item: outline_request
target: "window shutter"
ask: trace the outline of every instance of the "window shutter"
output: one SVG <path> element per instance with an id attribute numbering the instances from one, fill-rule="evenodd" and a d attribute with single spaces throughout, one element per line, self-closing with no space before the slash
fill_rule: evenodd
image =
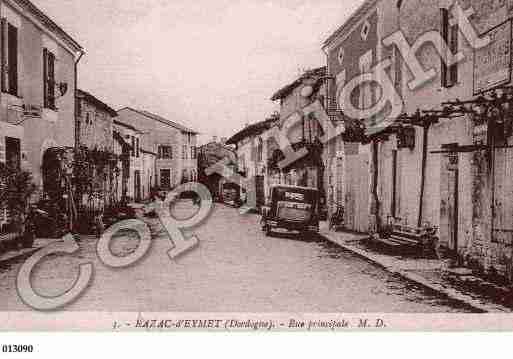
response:
<path id="1" fill-rule="evenodd" d="M 9 76 L 8 80 L 9 84 L 9 93 L 14 95 L 18 95 L 18 29 L 10 24 L 8 24 L 8 56 Z"/>
<path id="2" fill-rule="evenodd" d="M 448 9 L 442 8 L 440 9 L 441 17 L 441 36 L 443 41 L 448 45 L 449 35 L 449 13 Z M 448 69 L 446 64 L 446 60 L 443 56 L 441 59 L 441 87 L 447 87 L 448 83 Z"/>
<path id="3" fill-rule="evenodd" d="M 52 52 L 48 52 L 48 95 L 49 105 L 51 109 L 55 109 L 55 56 Z"/>
<path id="4" fill-rule="evenodd" d="M 44 108 L 48 108 L 49 107 L 48 94 L 48 85 L 47 81 L 48 75 L 48 51 L 45 47 L 43 50 L 43 75 L 44 95 Z"/>
<path id="5" fill-rule="evenodd" d="M 458 41 L 459 29 L 458 25 L 455 25 L 451 27 L 450 48 L 450 49 L 454 56 L 458 51 Z M 458 81 L 458 64 L 456 63 L 450 66 L 450 85 L 455 85 Z"/>
<path id="6" fill-rule="evenodd" d="M 7 22 L 5 18 L 2 18 L 0 28 L 1 35 L 0 33 L 1 51 L 1 88 L 2 92 L 7 92 L 6 74 L 7 72 L 7 43 L 6 32 Z"/>

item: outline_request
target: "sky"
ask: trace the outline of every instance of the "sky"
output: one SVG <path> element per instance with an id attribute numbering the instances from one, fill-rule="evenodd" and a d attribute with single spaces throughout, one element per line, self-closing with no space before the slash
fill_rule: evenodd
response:
<path id="1" fill-rule="evenodd" d="M 61 26 L 85 48 L 86 53 L 79 66 L 79 87 L 90 92 L 116 109 L 128 106 L 156 113 L 199 131 L 203 142 L 215 136 L 229 138 L 246 124 L 261 121 L 280 107 L 269 100 L 274 92 L 294 80 L 301 70 L 325 65 L 325 56 L 321 49 L 322 42 L 340 26 L 363 0 L 111 0 L 31 0 L 42 10 Z"/>

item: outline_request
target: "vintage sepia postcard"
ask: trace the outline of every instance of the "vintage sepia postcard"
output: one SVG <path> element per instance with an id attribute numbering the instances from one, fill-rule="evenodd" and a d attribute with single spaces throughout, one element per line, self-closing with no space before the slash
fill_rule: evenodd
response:
<path id="1" fill-rule="evenodd" d="M 513 99 L 512 66 L 513 0 L 194 0 L 0 0 L 0 331 L 202 332 L 513 331 Z M 0 342 L 2 353 L 31 353 L 32 346 Z"/>

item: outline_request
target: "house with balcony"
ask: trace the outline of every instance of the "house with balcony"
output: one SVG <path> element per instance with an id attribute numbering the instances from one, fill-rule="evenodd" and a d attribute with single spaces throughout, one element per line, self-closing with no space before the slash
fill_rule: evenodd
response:
<path id="1" fill-rule="evenodd" d="M 266 144 L 268 148 L 268 169 L 269 184 L 283 184 L 314 188 L 319 190 L 323 199 L 325 198 L 324 177 L 325 166 L 323 157 L 324 147 L 321 140 L 324 134 L 322 127 L 314 114 L 308 116 L 303 114 L 302 110 L 315 102 L 319 103 L 321 108 L 325 108 L 326 98 L 326 67 L 319 67 L 305 72 L 299 77 L 276 92 L 270 100 L 280 102 L 280 108 L 279 121 L 274 125 L 286 135 L 294 151 L 306 149 L 307 155 L 290 164 L 285 168 L 279 168 L 278 163 L 283 157 L 283 149 L 277 148 L 277 143 L 275 139 L 269 139 Z"/>
<path id="2" fill-rule="evenodd" d="M 395 0 L 365 0 L 357 10 L 333 33 L 325 41 L 322 48 L 326 54 L 328 83 L 327 103 L 332 120 L 344 123 L 347 130 L 353 122 L 364 128 L 371 129 L 378 126 L 389 115 L 384 111 L 374 115 L 368 115 L 367 110 L 373 107 L 382 96 L 375 81 L 361 81 L 346 94 L 345 88 L 361 75 L 372 74 L 374 66 L 385 58 L 396 61 L 399 54 L 382 46 L 383 33 L 397 24 Z M 330 212 L 334 212 L 334 205 L 343 207 L 345 214 L 344 220 L 347 229 L 363 232 L 375 229 L 378 206 L 375 182 L 375 149 L 369 141 L 346 130 L 345 134 L 330 144 L 327 165 L 326 183 L 328 187 L 328 201 Z M 396 66 L 387 69 L 387 75 L 399 79 Z"/>

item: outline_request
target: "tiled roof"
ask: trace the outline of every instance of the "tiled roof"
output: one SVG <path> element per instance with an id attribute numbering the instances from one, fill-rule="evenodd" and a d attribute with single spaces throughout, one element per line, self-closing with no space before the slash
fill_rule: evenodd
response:
<path id="1" fill-rule="evenodd" d="M 112 108 L 91 94 L 83 90 L 79 89 L 78 88 L 76 94 L 77 98 L 84 98 L 89 102 L 93 104 L 97 107 L 107 112 L 110 116 L 115 117 L 117 117 L 117 112 Z"/>
<path id="2" fill-rule="evenodd" d="M 290 94 L 293 90 L 302 84 L 303 80 L 313 77 L 321 77 L 326 75 L 327 71 L 327 67 L 323 66 L 318 68 L 306 71 L 297 79 L 291 83 L 279 90 L 271 97 L 271 101 L 275 101 L 284 98 Z"/>
<path id="3" fill-rule="evenodd" d="M 273 117 L 257 123 L 253 124 L 246 127 L 237 133 L 227 140 L 226 144 L 228 145 L 232 144 L 236 144 L 245 138 L 258 135 L 271 128 L 274 124 L 278 123 L 279 119 L 278 117 Z"/>
<path id="4" fill-rule="evenodd" d="M 160 116 L 155 114 L 148 111 L 134 109 L 129 107 L 125 107 L 125 108 L 118 110 L 118 113 L 123 110 L 129 110 L 137 113 L 143 116 L 147 117 L 165 124 L 180 130 L 181 131 L 189 133 L 198 134 L 198 132 L 180 124 L 166 119 Z"/>
<path id="5" fill-rule="evenodd" d="M 139 130 L 133 126 L 117 120 L 113 120 L 114 124 L 121 126 L 134 131 L 138 132 L 141 130 Z"/>
<path id="6" fill-rule="evenodd" d="M 330 46 L 337 38 L 345 32 L 352 28 L 356 24 L 357 24 L 361 17 L 363 16 L 374 7 L 379 0 L 364 0 L 361 6 L 345 21 L 343 25 L 338 28 L 333 34 L 329 36 L 327 40 L 323 43 L 323 48 Z"/>
<path id="7" fill-rule="evenodd" d="M 84 52 L 83 47 L 50 18 L 48 16 L 29 0 L 14 0 L 14 2 L 23 7 L 34 15 L 39 20 L 52 31 L 77 51 Z"/>

